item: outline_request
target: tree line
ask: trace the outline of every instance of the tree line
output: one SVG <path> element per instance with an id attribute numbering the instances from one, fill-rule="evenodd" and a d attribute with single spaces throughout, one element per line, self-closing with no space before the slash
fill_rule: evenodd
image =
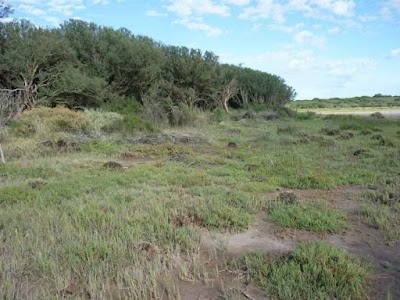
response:
<path id="1" fill-rule="evenodd" d="M 242 107 L 256 103 L 264 104 L 268 106 L 282 106 L 295 98 L 295 91 L 278 76 L 248 68 L 220 63 L 218 57 L 212 52 L 167 45 L 145 36 L 135 35 L 126 28 L 114 29 L 79 20 L 70 19 L 56 28 L 40 28 L 26 20 L 16 20 L 6 23 L 0 21 L 0 90 L 5 91 L 20 91 L 22 100 L 18 110 L 28 109 L 40 103 L 51 106 L 62 105 L 73 108 L 100 107 L 105 104 L 118 105 L 118 102 L 136 101 L 140 106 L 157 104 L 167 112 L 174 106 L 199 107 L 210 109 L 221 107 L 227 111 L 233 107 Z M 0 15 L 3 18 L 13 11 L 1 1 Z"/>

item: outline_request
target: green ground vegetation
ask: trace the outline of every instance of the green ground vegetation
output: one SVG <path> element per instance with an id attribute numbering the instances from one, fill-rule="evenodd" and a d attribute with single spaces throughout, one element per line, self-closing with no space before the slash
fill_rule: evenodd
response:
<path id="1" fill-rule="evenodd" d="M 346 252 L 331 245 L 323 243 L 305 243 L 297 248 L 289 255 L 281 255 L 254 253 L 246 256 L 238 263 L 246 272 L 250 278 L 254 280 L 270 294 L 275 298 L 280 299 L 329 299 L 333 298 L 342 299 L 364 299 L 368 298 L 368 290 L 366 286 L 370 273 L 368 265 L 356 257 Z"/>
<path id="2" fill-rule="evenodd" d="M 280 204 L 275 204 L 271 206 L 267 219 L 277 224 L 285 227 L 302 229 L 315 232 L 339 232 L 346 229 L 346 215 L 341 211 L 326 207 L 323 203 L 305 204 L 284 204 L 277 202 Z"/>
<path id="3" fill-rule="evenodd" d="M 347 98 L 339 98 L 321 99 L 315 98 L 311 100 L 298 100 L 290 103 L 289 107 L 293 109 L 319 109 L 324 108 L 329 109 L 336 108 L 350 108 L 373 107 L 400 107 L 400 96 L 395 96 L 387 95 L 377 94 L 373 96 L 366 96 Z"/>
<path id="4" fill-rule="evenodd" d="M 378 214 L 370 208 L 363 209 L 361 217 L 389 235 L 392 242 L 399 238 L 394 220 L 399 219 L 398 196 L 400 157 L 399 120 L 342 116 L 319 117 L 313 114 L 296 114 L 285 111 L 238 111 L 231 114 L 196 112 L 196 117 L 205 121 L 196 127 L 166 128 L 155 127 L 153 131 L 140 131 L 136 128 L 120 132 L 122 114 L 99 111 L 71 111 L 61 108 L 37 108 L 23 114 L 4 131 L 2 146 L 9 160 L 0 167 L 0 292 L 5 299 L 20 298 L 61 299 L 75 285 L 80 286 L 80 297 L 145 299 L 160 297 L 163 287 L 173 296 L 179 289 L 177 281 L 164 282 L 165 277 L 189 280 L 206 280 L 210 273 L 203 261 L 206 254 L 211 261 L 216 254 L 202 249 L 202 232 L 207 231 L 226 233 L 247 230 L 259 212 L 283 225 L 319 232 L 339 232 L 347 226 L 346 215 L 322 203 L 281 204 L 273 207 L 265 197 L 279 188 L 306 189 L 331 189 L 345 185 L 364 186 L 367 192 L 362 200 L 369 204 L 378 203 L 384 207 Z M 307 296 L 307 279 L 317 277 L 318 289 L 311 289 L 312 295 L 341 298 L 348 293 L 355 299 L 364 297 L 364 272 L 357 260 L 338 250 L 319 244 L 300 247 L 291 259 L 277 260 L 260 256 L 248 256 L 248 263 L 261 286 L 274 295 Z M 303 283 L 281 284 L 289 278 L 284 273 L 307 268 Z M 314 253 L 315 261 L 305 259 L 304 251 Z M 106 167 L 109 161 L 120 163 L 120 167 Z M 340 269 L 334 270 L 332 262 L 340 262 Z M 273 288 L 268 284 L 272 278 L 277 285 Z M 326 268 L 322 268 L 319 261 L 326 262 Z M 274 266 L 271 272 L 265 266 Z M 269 263 L 257 263 L 266 259 Z"/>

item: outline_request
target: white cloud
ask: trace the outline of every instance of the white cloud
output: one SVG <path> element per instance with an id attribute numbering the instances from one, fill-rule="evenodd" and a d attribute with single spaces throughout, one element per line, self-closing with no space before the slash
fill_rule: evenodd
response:
<path id="1" fill-rule="evenodd" d="M 65 16 L 72 16 L 75 10 L 81 10 L 86 8 L 83 2 L 83 0 L 50 0 L 48 4 L 49 7 L 51 12 L 63 14 Z"/>
<path id="2" fill-rule="evenodd" d="M 360 21 L 365 23 L 368 22 L 376 21 L 378 18 L 377 16 L 371 15 L 360 15 L 358 18 Z"/>
<path id="3" fill-rule="evenodd" d="M 271 24 L 268 28 L 279 31 L 287 33 L 292 33 L 296 32 L 304 27 L 304 23 L 298 23 L 293 26 L 288 26 L 280 24 Z"/>
<path id="4" fill-rule="evenodd" d="M 182 19 L 175 22 L 176 23 L 180 24 L 191 30 L 201 31 L 205 32 L 208 36 L 218 36 L 222 34 L 223 30 L 217 27 L 212 26 L 204 22 L 200 19 L 195 21 L 186 19 Z"/>
<path id="5" fill-rule="evenodd" d="M 289 0 L 288 4 L 287 5 L 288 9 L 291 10 L 307 12 L 311 12 L 312 10 L 312 9 L 309 4 L 309 0 Z"/>
<path id="6" fill-rule="evenodd" d="M 147 16 L 154 17 L 160 17 L 167 16 L 167 14 L 154 10 L 149 10 L 145 12 L 146 17 Z"/>
<path id="7" fill-rule="evenodd" d="M 295 46 L 291 46 L 279 50 L 250 55 L 237 55 L 221 54 L 220 58 L 222 62 L 237 64 L 242 63 L 246 66 L 282 76 L 288 84 L 294 87 L 298 94 L 298 99 L 310 99 L 315 97 L 326 98 L 324 97 L 358 95 L 360 90 L 365 91 L 365 82 L 362 78 L 374 76 L 377 68 L 377 62 L 370 58 L 356 57 L 349 57 L 341 59 L 330 59 L 319 55 L 317 51 L 302 49 Z M 374 88 L 372 83 L 370 89 Z"/>
<path id="8" fill-rule="evenodd" d="M 252 1 L 250 0 L 225 0 L 224 2 L 227 4 L 233 4 L 231 5 L 242 6 L 247 5 Z"/>
<path id="9" fill-rule="evenodd" d="M 400 48 L 396 49 L 392 49 L 388 55 L 385 57 L 390 58 L 400 57 Z"/>
<path id="10" fill-rule="evenodd" d="M 8 18 L 2 18 L 0 19 L 0 23 L 9 23 L 13 21 L 14 19 L 10 17 L 6 17 Z"/>
<path id="11" fill-rule="evenodd" d="M 342 30 L 338 27 L 334 27 L 327 30 L 328 34 L 335 35 L 333 34 L 337 34 Z"/>
<path id="12" fill-rule="evenodd" d="M 385 0 L 383 4 L 381 10 L 381 14 L 385 17 L 391 17 L 396 14 L 400 14 L 400 0 Z"/>
<path id="13" fill-rule="evenodd" d="M 310 46 L 314 46 L 320 48 L 322 48 L 325 44 L 325 38 L 317 35 L 309 31 L 305 30 L 303 30 L 294 35 L 294 41 L 300 44 L 305 44 Z"/>
<path id="14" fill-rule="evenodd" d="M 109 4 L 113 1 L 119 3 L 126 1 L 124 0 L 13 0 L 13 5 L 17 11 L 23 13 L 22 17 L 26 19 L 30 19 L 29 16 L 35 16 L 34 21 L 48 25 L 57 26 L 66 18 L 72 18 L 79 11 L 85 10 L 88 6 L 105 5 Z"/>
<path id="15" fill-rule="evenodd" d="M 22 4 L 18 6 L 18 9 L 30 14 L 37 16 L 42 16 L 47 14 L 44 10 L 40 9 L 37 8 L 32 5 L 28 4 Z"/>
<path id="16" fill-rule="evenodd" d="M 319 7 L 340 16 L 352 16 L 354 13 L 355 3 L 354 1 L 342 0 L 311 0 L 310 3 L 314 4 Z"/>
<path id="17" fill-rule="evenodd" d="M 193 15 L 197 15 L 213 14 L 221 16 L 229 16 L 230 14 L 228 6 L 221 4 L 214 4 L 214 2 L 210 0 L 169 0 L 169 4 L 164 7 L 171 12 L 176 14 L 181 17 L 188 17 Z"/>
<path id="18" fill-rule="evenodd" d="M 110 1 L 108 0 L 92 0 L 92 5 L 96 5 L 100 4 L 105 5 L 110 3 Z"/>
<path id="19" fill-rule="evenodd" d="M 247 19 L 254 20 L 270 18 L 278 22 L 282 22 L 285 20 L 284 15 L 285 11 L 285 7 L 279 3 L 275 3 L 274 0 L 257 0 L 256 5 L 252 6 L 246 7 L 243 11 L 239 16 L 240 19 Z"/>
<path id="20" fill-rule="evenodd" d="M 56 27 L 60 25 L 62 21 L 58 18 L 53 16 L 45 16 L 42 18 L 52 25 Z"/>
<path id="21" fill-rule="evenodd" d="M 15 2 L 17 4 L 28 4 L 26 5 L 33 4 L 39 4 L 43 1 L 39 0 L 15 0 L 12 2 Z"/>
<path id="22" fill-rule="evenodd" d="M 344 59 L 331 61 L 326 63 L 324 67 L 325 67 L 327 74 L 332 75 L 339 77 L 350 78 L 361 72 L 365 72 L 373 70 L 376 66 L 376 62 L 372 59 L 368 58 L 350 58 L 348 59 Z"/>

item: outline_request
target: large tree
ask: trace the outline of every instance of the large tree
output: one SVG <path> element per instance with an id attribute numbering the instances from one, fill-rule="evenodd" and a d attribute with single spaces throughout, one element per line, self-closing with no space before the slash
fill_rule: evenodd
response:
<path id="1" fill-rule="evenodd" d="M 62 72 L 61 64 L 65 64 L 73 62 L 74 58 L 74 54 L 65 40 L 57 31 L 38 28 L 28 21 L 22 20 L 17 22 L 2 24 L 6 37 L 6 43 L 3 55 L 0 56 L 0 86 L 9 89 L 19 89 L 23 91 L 23 95 L 22 102 L 19 108 L 19 112 L 32 107 L 39 102 L 45 99 L 41 97 L 40 90 L 45 87 L 49 86 L 57 81 Z"/>

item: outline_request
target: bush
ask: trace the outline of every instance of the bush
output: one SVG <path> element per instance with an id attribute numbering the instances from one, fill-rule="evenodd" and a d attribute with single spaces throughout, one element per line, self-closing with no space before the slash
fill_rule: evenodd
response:
<path id="1" fill-rule="evenodd" d="M 59 131 L 73 132 L 87 129 L 90 123 L 88 118 L 83 114 L 79 112 L 71 110 L 65 107 L 47 108 L 49 107 L 37 107 L 23 113 L 19 118 L 12 126 L 12 130 L 19 136 L 26 136 L 47 131 Z"/>
<path id="2" fill-rule="evenodd" d="M 384 118 L 385 118 L 383 114 L 379 112 L 374 112 L 376 113 L 372 113 L 370 116 L 370 117 L 383 119 Z"/>
<path id="3" fill-rule="evenodd" d="M 160 101 L 145 101 L 142 106 L 140 110 L 140 113 L 143 118 L 153 124 L 159 125 L 160 126 L 164 126 L 168 125 L 169 121 L 168 120 L 168 115 Z"/>
<path id="4" fill-rule="evenodd" d="M 99 134 L 106 129 L 112 127 L 112 125 L 119 122 L 123 120 L 124 118 L 121 114 L 113 112 L 104 112 L 100 110 L 86 110 L 88 109 L 84 110 L 84 115 L 88 118 L 89 122 L 89 129 L 93 131 L 95 134 Z"/>
<path id="5" fill-rule="evenodd" d="M 297 113 L 296 118 L 299 120 L 307 120 L 312 119 L 316 117 L 316 113 L 315 112 L 307 111 L 309 112 L 301 113 Z"/>
<path id="6" fill-rule="evenodd" d="M 191 108 L 187 105 L 183 103 L 178 104 L 180 105 L 176 105 L 172 106 L 170 112 L 169 117 L 169 121 L 170 125 L 175 126 L 193 126 L 197 125 L 200 120 L 199 116 L 200 117 L 202 113 L 199 108 L 195 107 Z"/>

